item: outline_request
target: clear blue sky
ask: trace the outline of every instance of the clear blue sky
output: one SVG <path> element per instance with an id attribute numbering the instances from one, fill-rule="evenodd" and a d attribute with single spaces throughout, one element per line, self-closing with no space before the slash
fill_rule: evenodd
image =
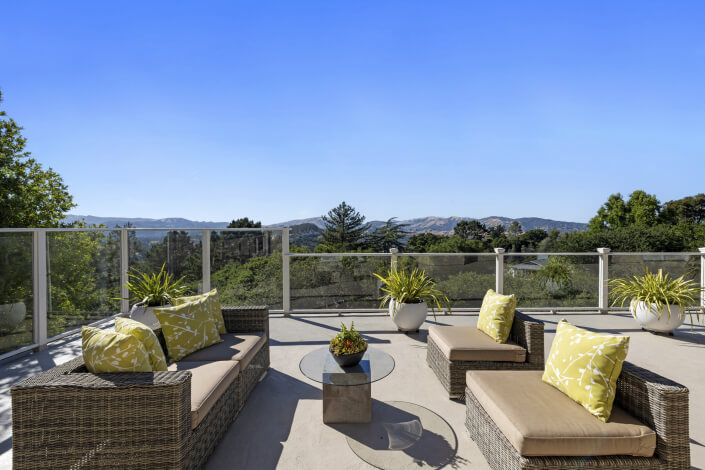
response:
<path id="1" fill-rule="evenodd" d="M 586 222 L 611 193 L 644 189 L 665 201 L 705 191 L 705 2 L 624 1 L 542 2 L 281 1 L 213 2 L 4 1 L 0 9 L 0 82 L 5 110 L 21 124 L 35 158 L 62 174 L 78 204 L 72 213 L 108 216 L 183 217 L 199 220 L 225 220 L 246 216 L 268 223 L 321 215 L 344 199 L 371 219 L 441 216 L 533 216 Z"/>

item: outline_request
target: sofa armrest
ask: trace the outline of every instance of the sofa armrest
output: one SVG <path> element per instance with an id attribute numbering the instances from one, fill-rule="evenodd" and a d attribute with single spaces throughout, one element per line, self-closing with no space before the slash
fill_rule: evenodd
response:
<path id="1" fill-rule="evenodd" d="M 514 318 L 509 338 L 517 344 L 527 349 L 526 362 L 536 364 L 543 367 L 544 363 L 544 323 L 518 311 L 515 311 Z"/>
<path id="2" fill-rule="evenodd" d="M 684 386 L 652 372 L 625 361 L 617 383 L 615 403 L 655 431 L 657 435 L 656 456 L 664 462 L 664 468 L 690 468 L 689 407 L 689 390 Z"/>
<path id="3" fill-rule="evenodd" d="M 191 394 L 191 373 L 187 371 L 171 372 L 94 374 L 80 371 L 83 363 L 81 357 L 18 383 L 11 387 L 13 443 L 13 465 L 17 469 L 72 468 L 76 467 L 97 468 L 127 456 L 137 462 L 153 462 L 156 467 L 178 468 L 187 456 L 187 438 L 191 430 L 190 398 Z M 160 455 L 155 455 L 156 448 L 160 449 Z"/>
<path id="4" fill-rule="evenodd" d="M 264 332 L 269 338 L 269 311 L 267 306 L 228 306 L 222 308 L 223 318 L 224 318 L 226 330 L 233 333 Z"/>

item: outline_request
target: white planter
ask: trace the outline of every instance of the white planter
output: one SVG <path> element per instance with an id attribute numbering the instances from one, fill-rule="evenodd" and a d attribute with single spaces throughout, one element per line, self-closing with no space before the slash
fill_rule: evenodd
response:
<path id="1" fill-rule="evenodd" d="M 11 332 L 19 326 L 25 318 L 26 314 L 26 306 L 22 301 L 10 304 L 4 304 L 0 305 L 0 331 L 7 333 Z"/>
<path id="2" fill-rule="evenodd" d="M 135 304 L 130 311 L 129 317 L 134 320 L 145 324 L 151 327 L 155 326 L 159 326 L 159 322 L 153 312 L 153 309 L 156 308 L 171 307 L 173 305 L 169 304 L 163 306 L 155 307 L 146 307 L 141 304 Z"/>
<path id="3" fill-rule="evenodd" d="M 389 308 L 389 314 L 392 318 L 394 322 L 401 331 L 417 331 L 426 319 L 427 313 L 427 306 L 426 302 L 411 304 L 404 303 L 400 304 L 395 301 L 391 301 Z"/>
<path id="4" fill-rule="evenodd" d="M 671 333 L 680 326 L 682 325 L 685 319 L 685 314 L 680 309 L 679 305 L 670 305 L 670 316 L 667 304 L 660 310 L 653 304 L 648 304 L 642 301 L 632 301 L 630 305 L 630 310 L 635 318 L 640 324 L 642 328 L 651 331 L 663 333 Z"/>

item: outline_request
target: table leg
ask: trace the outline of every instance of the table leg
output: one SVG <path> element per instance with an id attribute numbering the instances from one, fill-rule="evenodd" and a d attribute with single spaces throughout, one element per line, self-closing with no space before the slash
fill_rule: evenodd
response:
<path id="1" fill-rule="evenodd" d="M 371 388 L 371 384 L 344 386 L 323 384 L 323 422 L 327 424 L 330 423 L 367 423 L 371 422 L 372 411 Z"/>

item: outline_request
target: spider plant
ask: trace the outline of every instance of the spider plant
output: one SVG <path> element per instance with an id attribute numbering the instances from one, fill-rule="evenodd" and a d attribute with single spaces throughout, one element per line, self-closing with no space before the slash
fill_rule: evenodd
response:
<path id="1" fill-rule="evenodd" d="M 188 288 L 184 284 L 184 277 L 174 280 L 173 275 L 165 272 L 165 262 L 158 273 L 147 274 L 134 270 L 128 273 L 129 280 L 125 285 L 130 291 L 130 300 L 135 303 L 144 302 L 147 307 L 154 306 L 159 306 L 168 304 L 176 297 L 183 296 Z"/>
<path id="2" fill-rule="evenodd" d="M 441 312 L 445 307 L 449 313 L 452 313 L 449 298 L 437 288 L 435 281 L 426 275 L 425 271 L 419 271 L 416 267 L 410 272 L 393 267 L 388 271 L 386 277 L 374 272 L 374 276 L 384 283 L 385 287 L 380 288 L 386 294 L 381 297 L 380 307 L 384 307 L 387 303 L 391 303 L 392 307 L 392 317 L 396 316 L 397 306 L 404 303 L 420 303 L 424 301 L 430 306 L 435 320 L 435 307 Z"/>
<path id="3" fill-rule="evenodd" d="M 698 304 L 702 289 L 694 279 L 686 279 L 690 272 L 674 279 L 660 269 L 656 275 L 647 269 L 643 276 L 636 276 L 614 279 L 609 281 L 610 291 L 610 296 L 614 299 L 612 305 L 619 303 L 622 308 L 627 301 L 631 301 L 630 307 L 636 302 L 643 302 L 653 305 L 658 311 L 660 316 L 665 305 L 670 319 L 672 305 L 677 305 L 679 309 L 678 314 L 684 316 L 687 307 Z M 693 315 L 690 311 L 691 327 L 693 323 Z M 635 315 L 634 309 L 630 308 L 631 314 Z M 696 318 L 699 318 L 699 312 L 696 311 Z"/>

